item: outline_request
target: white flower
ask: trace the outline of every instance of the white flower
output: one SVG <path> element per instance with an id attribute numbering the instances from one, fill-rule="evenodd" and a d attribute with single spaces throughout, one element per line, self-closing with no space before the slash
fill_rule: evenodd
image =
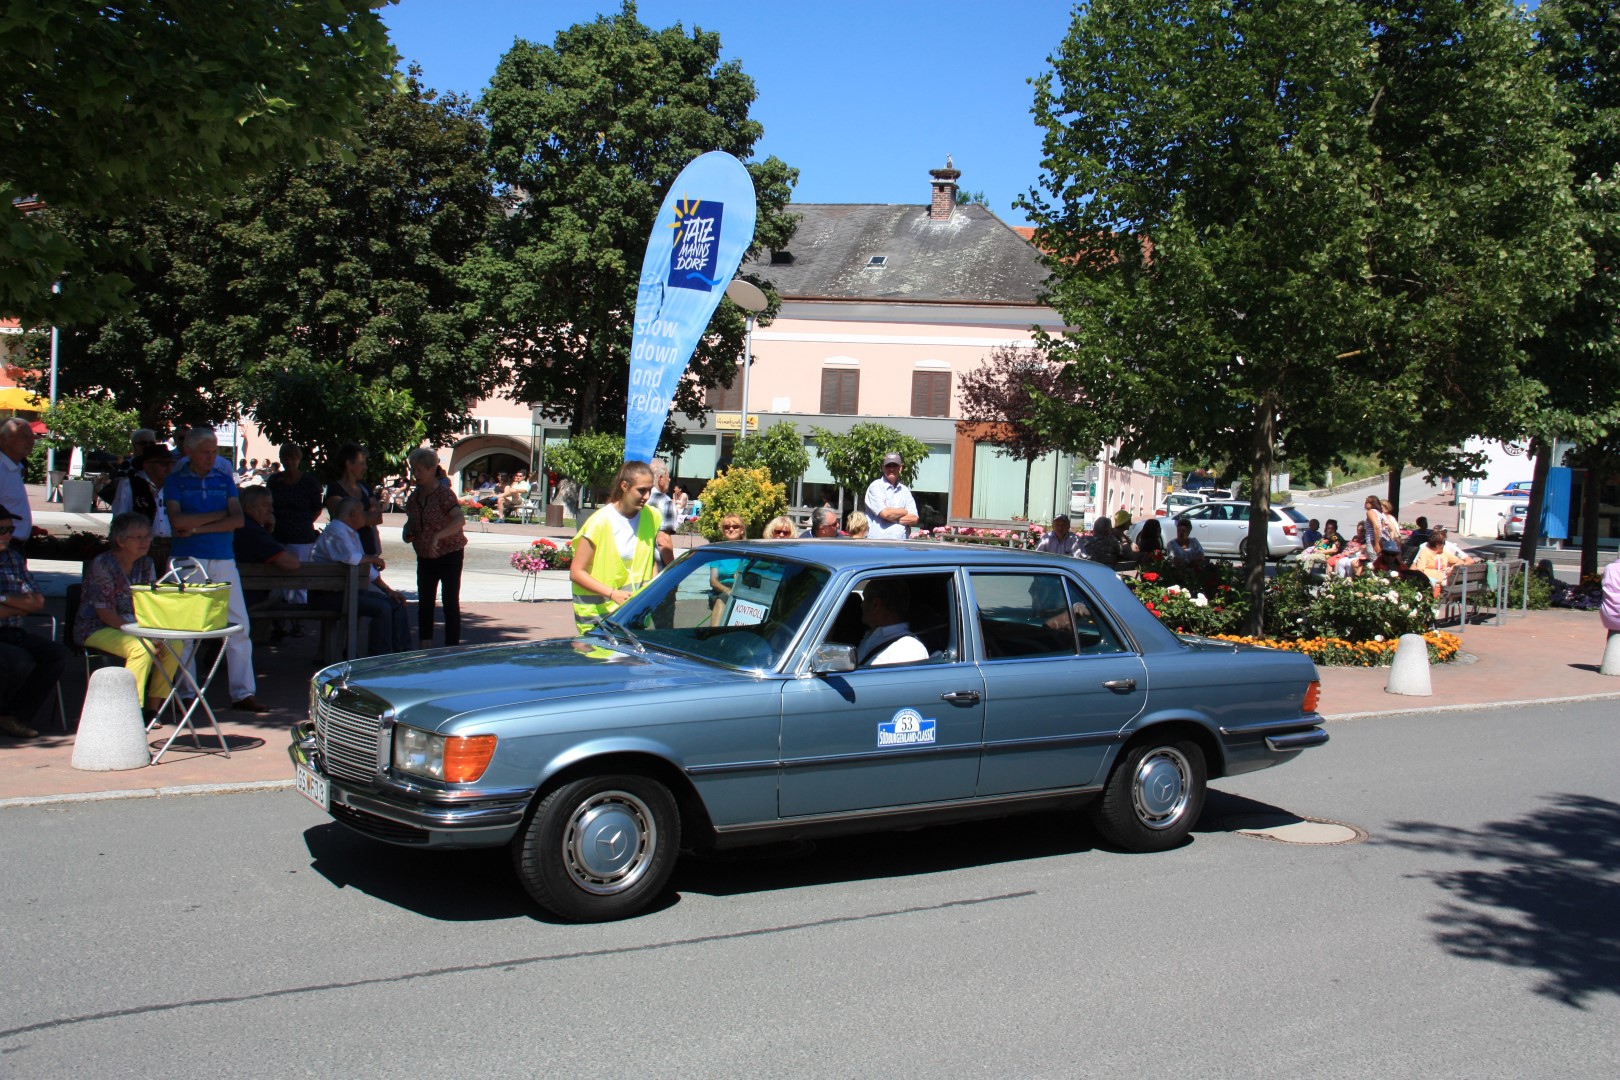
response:
<path id="1" fill-rule="evenodd" d="M 1193 599 L 1197 607 L 1205 607 L 1208 605 L 1208 601 L 1205 595 L 1200 593 Z"/>
<path id="2" fill-rule="evenodd" d="M 1374 642 L 1383 642 L 1386 638 L 1381 634 L 1374 635 Z"/>
<path id="3" fill-rule="evenodd" d="M 1391 590 L 1385 593 L 1385 597 L 1388 601 L 1394 603 L 1399 601 L 1399 595 L 1395 590 Z"/>

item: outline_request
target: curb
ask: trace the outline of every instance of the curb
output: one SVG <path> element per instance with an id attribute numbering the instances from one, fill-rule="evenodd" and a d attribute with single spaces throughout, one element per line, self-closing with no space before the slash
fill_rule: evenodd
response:
<path id="1" fill-rule="evenodd" d="M 1564 697 L 1469 703 L 1410 708 L 1403 708 L 1340 714 L 1324 715 L 1324 720 L 1331 723 L 1400 715 L 1421 715 L 1473 710 L 1497 709 L 1535 705 L 1550 705 L 1573 704 L 1620 699 L 1620 691 Z"/>
<path id="2" fill-rule="evenodd" d="M 69 793 L 0 799 L 0 809 L 62 805 L 171 796 L 190 796 L 246 793 L 290 789 L 294 783 L 292 779 L 280 780 L 173 786 L 144 789 L 128 789 L 81 793 Z"/>

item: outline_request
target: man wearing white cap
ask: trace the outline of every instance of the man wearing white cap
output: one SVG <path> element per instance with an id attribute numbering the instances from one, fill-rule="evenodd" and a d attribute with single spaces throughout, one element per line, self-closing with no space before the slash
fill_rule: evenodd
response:
<path id="1" fill-rule="evenodd" d="M 871 522 L 869 536 L 874 539 L 907 539 L 908 527 L 917 523 L 918 515 L 915 501 L 910 489 L 899 480 L 904 461 L 898 453 L 889 453 L 882 460 L 882 476 L 870 484 L 865 497 L 866 513 Z"/>

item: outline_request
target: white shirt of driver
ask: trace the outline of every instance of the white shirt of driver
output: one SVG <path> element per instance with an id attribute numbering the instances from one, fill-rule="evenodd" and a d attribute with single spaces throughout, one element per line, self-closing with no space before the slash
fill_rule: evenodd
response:
<path id="1" fill-rule="evenodd" d="M 913 634 L 908 622 L 900 622 L 872 629 L 862 639 L 857 650 L 857 666 L 881 666 L 924 661 L 928 659 L 928 650 Z"/>

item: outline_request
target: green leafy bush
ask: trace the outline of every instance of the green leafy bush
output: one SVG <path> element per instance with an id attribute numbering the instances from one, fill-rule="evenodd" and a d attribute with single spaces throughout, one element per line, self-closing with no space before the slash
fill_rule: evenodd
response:
<path id="1" fill-rule="evenodd" d="M 729 514 L 737 514 L 744 520 L 749 537 L 758 538 L 766 522 L 788 510 L 785 485 L 773 482 L 769 471 L 763 468 L 740 468 L 734 467 L 723 471 L 704 486 L 701 495 L 702 511 L 698 521 L 700 532 L 711 541 L 719 540 L 721 518 Z"/>
<path id="2" fill-rule="evenodd" d="M 1398 575 L 1370 572 L 1354 578 L 1335 578 L 1323 585 L 1305 615 L 1305 621 L 1292 636 L 1340 638 L 1350 641 L 1389 640 L 1410 633 L 1422 634 L 1432 623 L 1432 599 L 1416 587 L 1401 580 Z"/>
<path id="3" fill-rule="evenodd" d="M 786 484 L 798 480 L 809 467 L 810 458 L 802 437 L 793 423 L 783 421 L 773 425 L 763 433 L 737 440 L 732 457 L 732 466 L 740 468 L 763 468 L 768 470 L 772 480 Z"/>
<path id="4" fill-rule="evenodd" d="M 1528 600 L 1528 608 L 1532 610 L 1542 610 L 1550 608 L 1553 594 L 1553 583 L 1540 575 L 1532 573 L 1530 577 Z M 1524 574 L 1515 573 L 1510 577 L 1507 596 L 1510 607 L 1516 608 L 1524 603 Z"/>

